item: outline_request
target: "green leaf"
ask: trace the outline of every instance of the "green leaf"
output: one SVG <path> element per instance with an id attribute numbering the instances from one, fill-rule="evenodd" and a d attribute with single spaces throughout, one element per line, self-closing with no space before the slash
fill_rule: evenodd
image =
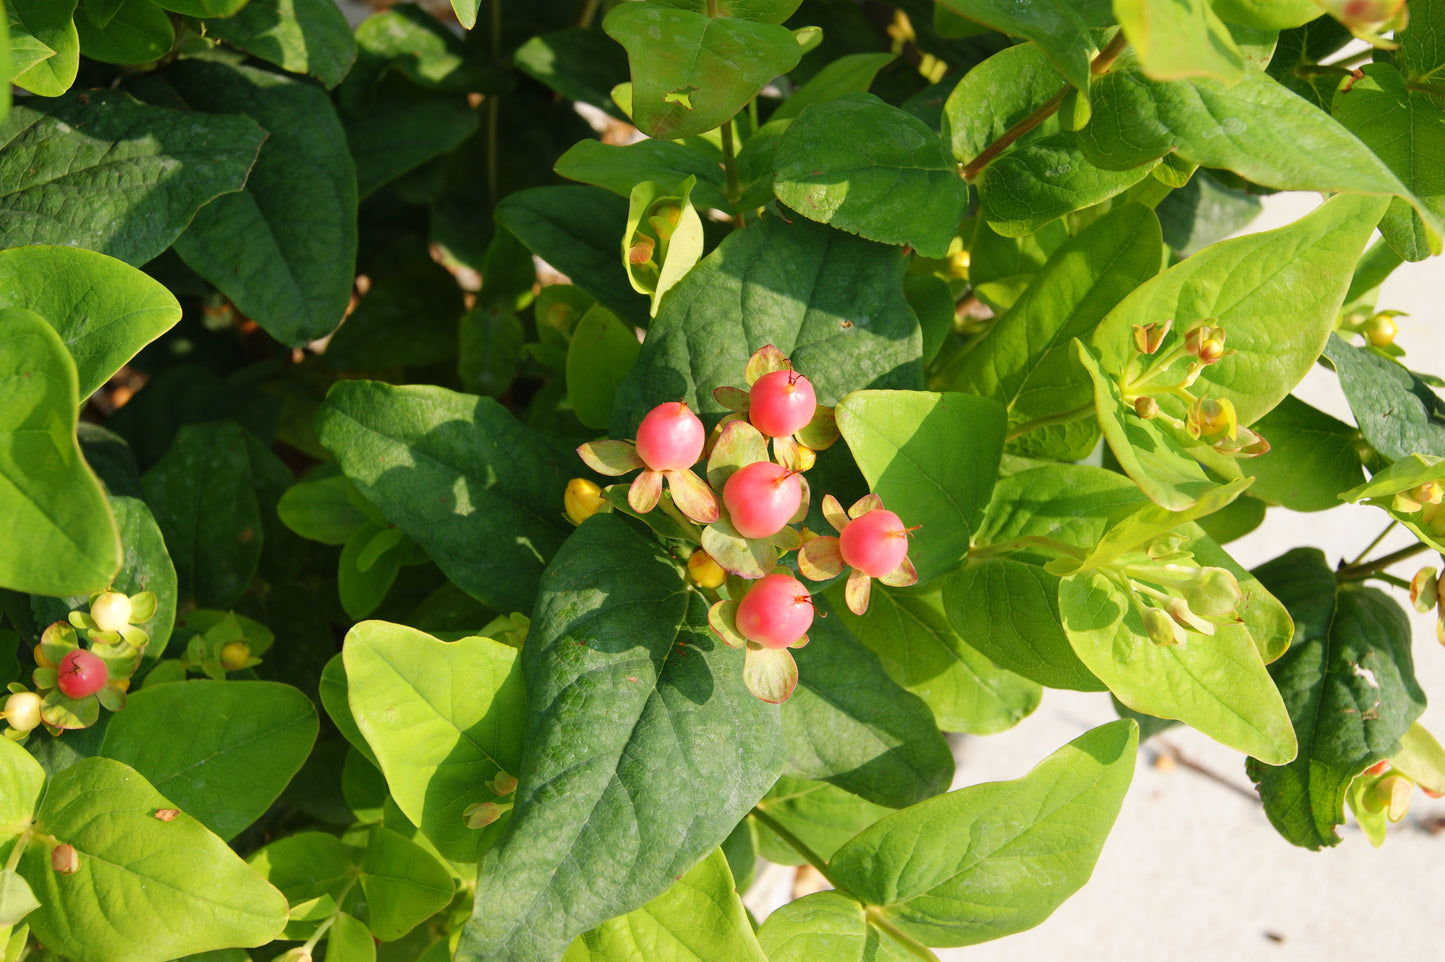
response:
<path id="1" fill-rule="evenodd" d="M 0 131 L 0 214 L 0 247 L 42 244 L 84 247 L 140 266 L 170 247 L 203 205 L 244 187 L 266 132 L 247 116 L 207 115 L 146 105 L 119 91 L 92 91 L 56 100 L 29 99 L 15 105 Z"/>
<path id="2" fill-rule="evenodd" d="M 1282 700 L 1268 674 L 1247 625 L 1220 626 L 1212 637 L 1192 633 L 1184 644 L 1160 646 L 1149 640 L 1140 616 L 1118 583 L 1098 570 L 1066 576 L 1060 583 L 1059 604 L 1065 630 L 1080 660 L 1129 708 L 1162 718 L 1176 718 L 1232 748 L 1277 765 L 1294 759 L 1297 747 Z"/>
<path id="3" fill-rule="evenodd" d="M 452 7 L 457 16 L 458 21 L 465 29 L 470 30 L 475 27 L 478 14 L 481 4 L 481 0 L 452 0 Z"/>
<path id="4" fill-rule="evenodd" d="M 866 800 L 825 782 L 798 779 L 783 776 L 755 807 L 754 817 L 742 827 L 752 825 L 757 836 L 758 852 L 762 857 L 777 864 L 806 865 L 806 858 L 755 816 L 761 813 L 781 825 L 816 854 L 826 860 L 853 836 L 894 810 Z"/>
<path id="5" fill-rule="evenodd" d="M 1376 63 L 1361 66 L 1363 76 L 1341 86 L 1335 93 L 1332 109 L 1334 117 L 1376 153 L 1435 217 L 1435 225 L 1428 226 L 1403 198 L 1393 199 L 1380 225 L 1382 236 L 1408 261 L 1421 261 L 1440 250 L 1439 223 L 1445 216 L 1445 174 L 1433 159 L 1445 154 L 1445 110 L 1424 93 L 1407 89 L 1405 79 L 1392 64 Z"/>
<path id="6" fill-rule="evenodd" d="M 364 114 L 373 96 L 380 96 L 391 75 L 397 74 L 431 92 L 464 95 L 475 92 L 496 93 L 502 89 L 503 76 L 498 67 L 478 56 L 458 34 L 454 33 L 424 8 L 408 3 L 366 18 L 355 30 L 356 59 L 344 82 L 337 90 L 337 100 L 344 113 L 353 116 Z"/>
<path id="7" fill-rule="evenodd" d="M 297 688 L 269 681 L 196 681 L 148 686 L 129 695 L 125 711 L 118 713 L 107 727 L 100 754 L 133 767 L 173 802 L 223 839 L 229 840 L 258 819 L 278 796 L 308 756 L 318 729 L 316 710 Z M 174 731 L 185 731 L 185 739 L 166 737 Z"/>
<path id="8" fill-rule="evenodd" d="M 1333 574 L 1320 550 L 1297 548 L 1256 570 L 1263 583 L 1286 603 L 1298 626 L 1295 643 L 1270 670 L 1284 697 L 1300 746 L 1299 756 L 1286 766 L 1274 767 L 1250 760 L 1246 771 L 1257 784 L 1270 821 L 1289 842 L 1313 850 L 1340 843 L 1334 827 L 1344 822 L 1344 796 L 1351 781 L 1369 766 L 1390 756 L 1426 703 L 1415 679 L 1410 651 L 1410 626 L 1399 606 L 1376 590 L 1351 588 L 1337 591 Z"/>
<path id="9" fill-rule="evenodd" d="M 346 898 L 359 874 L 359 862 L 364 855 L 332 835 L 310 830 L 271 843 L 253 854 L 248 861 L 249 866 L 283 894 L 291 906 L 299 906 L 316 899 L 328 900 L 333 907 Z M 283 937 L 289 939 L 306 939 L 317 929 L 320 920 L 316 918 L 296 918 L 287 923 Z"/>
<path id="10" fill-rule="evenodd" d="M 1158 273 L 1163 254 L 1157 220 L 1146 207 L 1130 203 L 1108 213 L 1052 254 L 1040 273 L 967 358 L 950 384 L 951 389 L 990 397 L 1006 405 L 1009 431 L 1031 420 L 1072 410 L 1092 401 L 1091 387 L 1077 373 L 1069 348 L 1071 338 L 1087 336 L 1126 295 Z M 1057 425 L 1026 432 L 1013 442 L 1019 451 L 1076 459 L 1086 456 L 1098 439 L 1095 426 Z"/>
<path id="11" fill-rule="evenodd" d="M 414 543 L 394 527 L 368 523 L 349 538 L 343 548 L 338 565 L 338 592 L 344 611 L 352 619 L 366 618 L 382 603 L 395 580 L 403 563 L 412 553 Z"/>
<path id="12" fill-rule="evenodd" d="M 228 607 L 238 600 L 250 584 L 260 560 L 263 543 L 263 523 L 245 431 L 232 421 L 182 426 L 168 452 L 143 478 L 147 500 L 161 529 L 178 576 L 180 596 L 186 604 L 218 608 Z"/>
<path id="13" fill-rule="evenodd" d="M 428 386 L 397 387 L 372 381 L 346 381 L 334 385 L 317 414 L 318 438 L 335 456 L 350 480 L 389 520 L 420 545 L 454 583 L 492 608 L 504 612 L 530 610 L 541 571 L 571 529 L 559 512 L 572 458 L 551 441 L 525 427 L 495 401 Z"/>
<path id="14" fill-rule="evenodd" d="M 1358 432 L 1353 428 L 1289 395 L 1256 423 L 1255 427 L 1271 445 L 1269 453 L 1241 462 L 1243 472 L 1256 478 L 1249 494 L 1296 511 L 1320 511 L 1338 505 L 1340 493 L 1360 484 L 1364 477 L 1356 442 Z"/>
<path id="15" fill-rule="evenodd" d="M 1091 339 L 1105 372 L 1119 373 L 1133 350 L 1130 326 L 1174 319 L 1174 332 L 1160 349 L 1168 351 L 1195 322 L 1213 318 L 1225 329 L 1228 355 L 1203 369 L 1192 389 L 1195 395 L 1231 400 L 1242 425 L 1251 424 L 1281 401 L 1312 366 L 1325 347 L 1352 272 L 1385 205 L 1379 198 L 1340 196 L 1327 201 L 1309 215 L 1285 227 L 1216 244 L 1141 285 L 1114 310 Z M 1182 415 L 1183 407 L 1167 397 L 1158 398 L 1166 412 Z"/>
<path id="16" fill-rule="evenodd" d="M 168 822 L 155 817 L 156 810 L 175 807 L 137 772 L 112 759 L 91 756 L 52 777 L 37 818 L 37 830 L 75 847 L 80 867 L 71 875 L 56 874 L 50 867 L 49 845 L 31 845 L 21 858 L 20 870 L 43 905 L 27 918 L 35 935 L 52 951 L 79 958 L 102 958 L 119 962 L 164 962 L 187 954 L 231 946 L 261 946 L 280 935 L 288 911 L 285 899 L 217 838 L 184 811 Z"/>
<path id="17" fill-rule="evenodd" d="M 467 309 L 462 292 L 447 269 L 433 259 L 420 238 L 401 240 L 388 248 L 382 260 L 370 274 L 372 285 L 328 343 L 321 362 L 335 370 L 385 369 L 397 366 L 447 365 L 457 354 L 459 321 Z"/>
<path id="18" fill-rule="evenodd" d="M 615 6 L 602 21 L 605 32 L 627 49 L 632 77 L 632 115 L 637 128 L 656 140 L 674 140 L 707 132 L 732 119 L 768 82 L 796 66 L 803 52 L 790 30 L 775 24 L 730 18 L 712 19 L 706 13 L 646 3 Z"/>
<path id="19" fill-rule="evenodd" d="M 942 135 L 958 161 L 967 164 L 1061 90 L 1060 77 L 1039 45 L 1024 43 L 1008 47 L 994 54 L 967 72 L 947 98 L 941 120 Z M 1061 128 L 1055 115 L 1043 120 L 1039 129 L 1046 133 L 1057 133 Z"/>
<path id="20" fill-rule="evenodd" d="M 82 2 L 76 12 L 74 23 L 82 50 L 86 57 L 106 63 L 123 64 L 142 64 L 159 59 L 169 52 L 175 40 L 175 33 L 168 14 L 151 0 L 124 0 L 105 23 L 99 23 L 94 17 L 93 10 L 96 4 L 92 2 Z"/>
<path id="21" fill-rule="evenodd" d="M 783 727 L 788 756 L 784 771 L 790 776 L 827 782 L 879 805 L 898 809 L 947 790 L 955 770 L 953 756 L 926 704 L 893 684 L 874 655 L 833 614 L 833 606 L 819 598 L 813 599 L 819 615 L 810 629 L 810 644 L 791 651 L 798 667 L 798 687 L 782 708 Z"/>
<path id="22" fill-rule="evenodd" d="M 1093 49 L 1086 24 L 1069 0 L 1039 0 L 1023 5 L 1006 0 L 941 0 L 943 6 L 964 17 L 1010 35 L 1034 41 L 1047 56 L 1059 73 L 1075 87 L 1087 91 L 1090 87 L 1089 64 Z"/>
<path id="23" fill-rule="evenodd" d="M 166 288 L 136 268 L 95 251 L 61 246 L 30 246 L 0 251 L 0 307 L 25 307 L 40 315 L 55 327 L 75 361 L 79 377 L 79 396 L 86 399 L 148 344 L 175 325 L 181 318 L 181 306 Z"/>
<path id="24" fill-rule="evenodd" d="M 276 65 L 289 72 L 311 75 L 329 89 L 336 87 L 346 75 L 356 57 L 356 46 L 351 29 L 340 9 L 329 0 L 251 0 L 234 16 L 205 23 L 206 35 Z"/>
<path id="25" fill-rule="evenodd" d="M 193 110 L 213 114 L 244 112 L 263 125 L 270 134 L 242 191 L 205 206 L 174 245 L 187 265 L 220 288 L 243 312 L 279 341 L 294 347 L 329 333 L 341 320 L 351 297 L 356 251 L 356 176 L 343 129 L 327 94 L 310 84 L 255 68 L 189 60 L 168 69 L 166 78 Z"/>
<path id="26" fill-rule="evenodd" d="M 327 959 L 331 962 L 376 962 L 376 944 L 367 926 L 353 916 L 344 912 L 336 915 L 332 926 L 327 935 Z"/>
<path id="27" fill-rule="evenodd" d="M 873 82 L 878 72 L 896 59 L 896 55 L 888 53 L 851 53 L 836 58 L 821 68 L 769 115 L 769 122 L 795 117 L 810 104 L 826 102 L 850 93 L 865 93 Z"/>
<path id="28" fill-rule="evenodd" d="M 1433 509 L 1415 499 L 1409 492 L 1427 484 L 1445 479 L 1445 470 L 1439 457 L 1415 454 L 1395 462 L 1376 472 L 1368 481 L 1338 495 L 1339 500 L 1355 503 L 1362 501 L 1380 508 L 1411 531 L 1422 543 L 1437 551 L 1445 550 L 1445 545 L 1434 521 Z"/>
<path id="29" fill-rule="evenodd" d="M 43 318 L 24 307 L 0 308 L 0 515 L 6 519 L 7 549 L 0 553 L 0 586 L 27 593 L 55 596 L 86 594 L 105 589 L 123 564 L 122 548 L 114 517 L 97 480 L 84 461 L 75 434 L 79 402 L 76 369 L 59 335 Z"/>
<path id="30" fill-rule="evenodd" d="M 622 254 L 624 266 L 634 289 L 650 295 L 650 311 L 655 316 L 661 297 L 702 257 L 704 247 L 703 222 L 692 205 L 691 194 L 697 179 L 690 176 L 674 187 L 652 182 L 639 183 L 630 191 L 628 217 L 622 239 Z M 633 255 L 639 244 L 652 244 L 642 263 L 634 263 Z"/>
<path id="31" fill-rule="evenodd" d="M 462 97 L 430 95 L 408 85 L 393 95 L 378 97 L 361 116 L 345 118 L 345 130 L 348 144 L 356 169 L 358 196 L 363 200 L 379 188 L 440 155 L 450 153 L 479 130 L 482 114 Z"/>
<path id="32" fill-rule="evenodd" d="M 1399 36 L 1400 50 L 1397 56 L 1399 64 L 1410 79 L 1440 80 L 1445 60 L 1445 7 L 1436 0 L 1417 0 L 1410 8 L 1410 24 Z"/>
<path id="33" fill-rule="evenodd" d="M 1210 77 L 1230 86 L 1243 78 L 1244 60 L 1228 29 L 1212 9 L 1209 0 L 1115 0 L 1113 6 L 1116 18 L 1137 55 L 1144 73 L 1153 79 L 1166 80 L 1187 77 Z"/>
<path id="34" fill-rule="evenodd" d="M 465 389 L 492 397 L 502 398 L 508 393 L 517 374 L 525 334 L 522 323 L 514 311 L 504 306 L 490 306 L 479 302 L 462 317 L 458 333 L 457 371 Z M 558 387 L 566 387 L 560 381 Z"/>
<path id="35" fill-rule="evenodd" d="M 167 10 L 187 16 L 201 18 L 222 18 L 234 16 L 249 0 L 154 0 L 158 5 Z"/>
<path id="36" fill-rule="evenodd" d="M 450 874 L 437 859 L 403 836 L 382 827 L 375 827 L 370 832 L 360 880 L 367 905 L 369 930 L 381 941 L 390 942 L 400 938 L 446 906 L 452 899 L 454 887 Z"/>
<path id="37" fill-rule="evenodd" d="M 379 764 L 373 751 L 358 728 L 349 703 L 349 686 L 342 655 L 338 653 L 328 660 L 321 674 L 318 686 L 319 698 L 329 717 L 348 744 L 379 769 Z"/>
<path id="38" fill-rule="evenodd" d="M 46 774 L 31 753 L 9 738 L 2 738 L 0 744 L 0 794 L 0 833 L 8 839 L 18 834 L 11 828 L 26 825 L 34 814 L 44 788 Z"/>
<path id="39" fill-rule="evenodd" d="M 921 698 L 932 711 L 939 729 L 983 735 L 1003 731 L 1017 724 L 1038 706 L 1041 696 L 1039 685 L 998 665 L 971 643 L 972 633 L 956 633 L 945 613 L 944 586 L 953 580 L 910 589 L 873 586 L 867 613 L 859 618 L 840 603 L 830 607 L 846 628 L 878 656 L 891 679 Z"/>
<path id="40" fill-rule="evenodd" d="M 26 38 L 42 51 L 51 51 L 33 60 L 33 55 L 18 57 L 14 69 L 24 67 L 22 71 L 7 78 L 12 83 L 41 97 L 58 97 L 65 93 L 75 81 L 78 72 L 80 44 L 74 21 L 77 0 L 10 0 L 5 5 L 9 20 L 11 42 L 22 41 L 17 46 L 22 50 L 27 50 Z M 34 65 L 26 66 L 28 60 Z"/>
<path id="41" fill-rule="evenodd" d="M 622 198 L 596 187 L 552 186 L 512 192 L 497 204 L 495 219 L 523 242 L 526 246 L 626 321 L 645 327 L 650 319 L 647 299 L 632 289 L 617 255 L 618 238 L 627 221 L 628 203 Z"/>
<path id="42" fill-rule="evenodd" d="M 609 433 L 614 438 L 632 438 L 645 413 L 661 401 L 683 399 L 706 420 L 727 411 L 712 395 L 716 387 L 741 385 L 748 358 L 758 349 L 771 343 L 788 355 L 796 369 L 811 379 L 820 405 L 836 404 L 844 394 L 863 387 L 912 388 L 921 387 L 921 334 L 918 322 L 903 293 L 898 251 L 801 219 L 767 218 L 743 231 L 734 231 L 676 285 L 664 300 L 631 373 L 619 390 Z M 746 317 L 737 307 L 748 304 Z"/>
<path id="43" fill-rule="evenodd" d="M 484 786 L 502 770 L 514 776 L 519 772 L 525 694 L 515 648 L 483 638 L 469 638 L 447 644 L 414 629 L 370 620 L 349 631 L 343 651 L 350 707 L 357 727 L 374 753 L 398 807 L 449 860 L 474 863 L 501 833 L 502 822 L 477 831 L 466 826 L 465 809 L 474 803 L 503 801 Z"/>
<path id="44" fill-rule="evenodd" d="M 628 119 L 612 100 L 611 91 L 629 78 L 627 58 L 624 50 L 601 31 L 576 26 L 533 36 L 515 50 L 512 60 L 518 69 L 560 94 L 563 99 L 590 104 L 621 120 Z"/>
<path id="45" fill-rule="evenodd" d="M 830 861 L 830 874 L 840 885 L 872 907 L 869 911 L 926 944 L 945 946 L 973 945 L 1030 928 L 1044 920 L 1088 879 L 1133 775 L 1139 730 L 1131 720 L 1121 720 L 1091 730 L 1049 756 L 1022 779 L 969 786 L 887 817 L 849 841 Z"/>
<path id="46" fill-rule="evenodd" d="M 578 418 L 585 426 L 603 429 L 608 425 L 617 391 L 631 369 L 641 348 L 634 330 L 604 308 L 595 305 L 580 319 L 569 344 L 566 367 L 567 392 Z"/>
<path id="47" fill-rule="evenodd" d="M 838 426 L 869 486 L 908 525 L 923 525 L 912 537 L 908 554 L 922 582 L 951 571 L 968 552 L 970 533 L 980 522 L 995 481 L 1004 438 L 1005 410 L 997 402 L 967 394 L 894 391 L 859 391 L 846 396 L 837 406 Z"/>
<path id="48" fill-rule="evenodd" d="M 735 887 L 733 875 L 721 850 L 715 850 L 663 893 L 645 905 L 582 934 L 572 945 L 561 962 L 631 962 L 644 958 L 651 962 L 764 962 L 764 956 Z"/>
<path id="49" fill-rule="evenodd" d="M 1300 26 L 1324 15 L 1324 8 L 1314 0 L 1211 0 L 1215 12 L 1222 18 L 1230 22 L 1266 30 L 1282 30 Z"/>
<path id="50" fill-rule="evenodd" d="M 1091 87 L 1092 121 L 1077 135 L 1086 157 L 1104 169 L 1129 169 L 1173 151 L 1189 163 L 1231 170 L 1253 183 L 1279 189 L 1334 191 L 1402 197 L 1415 207 L 1438 234 L 1441 220 L 1417 199 L 1379 157 L 1338 122 L 1258 69 L 1249 65 L 1241 82 L 1227 89 L 1219 81 L 1204 79 L 1158 81 L 1150 79 L 1126 56 Z"/>
<path id="51" fill-rule="evenodd" d="M 516 804 L 508 830 L 480 863 L 475 912 L 464 929 L 456 958 L 555 959 L 576 935 L 661 894 L 694 862 L 718 845 L 777 778 L 784 759 L 778 709 L 752 697 L 742 683 L 743 657 L 716 640 L 707 625 L 707 603 L 686 587 L 680 565 L 666 550 L 616 515 L 600 514 L 585 521 L 548 568 L 522 660 L 528 695 L 528 725 Z"/>
<path id="52" fill-rule="evenodd" d="M 1368 349 L 1355 347 L 1332 335 L 1324 348 L 1324 357 L 1335 370 L 1360 430 L 1366 440 L 1380 454 L 1389 460 L 1399 460 L 1415 453 L 1445 457 L 1445 430 L 1440 423 L 1445 417 L 1445 402 L 1419 377 L 1394 360 Z"/>
<path id="53" fill-rule="evenodd" d="M 1091 549 L 1104 534 L 1113 518 L 1122 516 L 1148 502 L 1135 484 L 1117 472 L 1083 465 L 1055 464 L 1021 471 L 998 480 L 983 522 L 975 536 L 975 545 L 980 549 L 1022 537 L 1044 536 L 1078 548 Z"/>
<path id="54" fill-rule="evenodd" d="M 589 139 L 577 142 L 558 158 L 554 170 L 563 177 L 604 188 L 623 197 L 629 197 L 634 186 L 646 181 L 655 181 L 672 188 L 690 176 L 698 178 L 693 197 L 701 207 L 731 211 L 732 207 L 725 195 L 725 176 L 721 166 L 721 153 L 700 138 L 683 142 L 649 139 L 626 145 L 612 145 Z"/>
<path id="55" fill-rule="evenodd" d="M 0 30 L 0 124 L 8 117 L 12 98 L 10 85 L 7 81 L 14 75 L 12 42 L 7 21 L 5 30 Z M 51 55 L 55 52 L 50 51 Z"/>
<path id="56" fill-rule="evenodd" d="M 884 243 L 911 246 L 927 257 L 944 257 L 967 207 L 968 190 L 946 148 L 929 125 L 867 93 L 850 93 L 804 108 L 782 136 L 774 155 L 774 190 L 779 200 L 805 217 Z"/>
<path id="57" fill-rule="evenodd" d="M 288 489 L 278 502 L 277 511 L 281 521 L 291 530 L 302 537 L 330 545 L 342 545 L 370 520 L 365 508 L 370 508 L 343 475 L 334 473 L 323 477 L 311 475 Z"/>
<path id="58" fill-rule="evenodd" d="M 1172 191 L 1155 208 L 1163 233 L 1164 242 L 1181 258 L 1188 257 L 1241 230 L 1255 219 L 1263 206 L 1258 197 L 1242 189 L 1225 186 L 1205 171 L 1197 171 L 1184 187 Z"/>
<path id="59" fill-rule="evenodd" d="M 784 905 L 769 915 L 758 932 L 758 939 L 770 962 L 917 962 L 916 950 L 899 942 L 892 934 L 871 924 L 864 905 L 840 892 L 824 891 L 814 893 Z"/>
<path id="60" fill-rule="evenodd" d="M 29 886 L 21 876 L 13 870 L 7 868 L 0 871 L 0 932 L 8 933 L 10 927 L 17 924 L 29 914 L 40 906 Z"/>
<path id="61" fill-rule="evenodd" d="M 1106 686 L 1078 659 L 1061 625 L 1058 604 L 1058 578 L 1045 572 L 1040 566 L 1006 558 L 992 558 L 970 562 L 944 583 L 943 600 L 950 624 L 963 640 L 1003 669 L 1048 687 L 1084 691 L 1106 691 Z"/>

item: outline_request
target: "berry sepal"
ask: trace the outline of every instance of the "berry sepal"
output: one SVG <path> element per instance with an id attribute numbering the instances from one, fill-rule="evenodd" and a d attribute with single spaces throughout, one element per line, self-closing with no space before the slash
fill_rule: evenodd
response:
<path id="1" fill-rule="evenodd" d="M 787 700 L 796 688 L 798 677 L 798 669 L 795 661 L 787 649 L 772 649 L 750 645 L 746 651 L 744 665 L 744 682 L 749 692 L 762 701 L 773 704 L 779 704 Z"/>

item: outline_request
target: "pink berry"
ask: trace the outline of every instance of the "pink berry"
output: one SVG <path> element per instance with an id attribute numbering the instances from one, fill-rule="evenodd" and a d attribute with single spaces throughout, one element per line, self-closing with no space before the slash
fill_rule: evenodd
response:
<path id="1" fill-rule="evenodd" d="M 806 426 L 813 418 L 816 407 L 816 396 L 810 381 L 792 370 L 779 370 L 764 375 L 751 386 L 748 415 L 752 424 L 768 437 L 786 437 Z"/>
<path id="2" fill-rule="evenodd" d="M 699 418 L 689 410 L 685 402 L 665 402 L 654 408 L 645 416 L 638 429 L 636 443 L 638 455 L 649 468 L 659 471 L 688 469 L 699 460 L 704 445 L 706 432 Z"/>
<path id="3" fill-rule="evenodd" d="M 73 699 L 83 698 L 99 691 L 108 682 L 108 673 L 105 663 L 96 655 L 86 649 L 74 649 L 67 653 L 62 659 L 57 669 L 57 686 L 64 695 Z"/>
<path id="4" fill-rule="evenodd" d="M 813 621 L 814 610 L 808 590 L 800 581 L 786 574 L 773 574 L 760 579 L 739 602 L 736 617 L 737 629 L 747 638 L 768 648 L 779 649 L 789 647 L 805 634 Z"/>
<path id="5" fill-rule="evenodd" d="M 844 563 L 873 578 L 881 577 L 898 567 L 908 553 L 907 531 L 896 513 L 880 508 L 868 512 L 845 526 L 839 540 L 839 549 Z"/>
<path id="6" fill-rule="evenodd" d="M 723 498 L 734 528 L 745 538 L 763 538 L 778 533 L 797 512 L 801 504 L 801 485 L 798 475 L 772 462 L 761 461 L 744 466 L 732 474 L 724 485 Z"/>

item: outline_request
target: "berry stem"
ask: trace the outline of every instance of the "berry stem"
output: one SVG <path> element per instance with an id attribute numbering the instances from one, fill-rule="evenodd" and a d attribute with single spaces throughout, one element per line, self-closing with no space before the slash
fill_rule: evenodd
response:
<path id="1" fill-rule="evenodd" d="M 1392 520 L 1368 546 L 1357 556 L 1344 567 L 1351 567 L 1359 563 L 1384 540 L 1384 539 L 1397 525 L 1398 521 Z"/>
<path id="2" fill-rule="evenodd" d="M 776 820 L 767 814 L 760 805 L 754 807 L 750 813 L 751 817 L 770 830 L 806 859 L 834 888 L 846 891 L 845 887 L 840 884 L 830 873 L 826 862 L 809 846 Z"/>
<path id="3" fill-rule="evenodd" d="M 1384 555 L 1371 561 L 1347 565 L 1338 569 L 1335 576 L 1337 583 L 1362 580 L 1377 575 L 1392 565 L 1429 549 L 1429 545 L 1417 543 Z"/>

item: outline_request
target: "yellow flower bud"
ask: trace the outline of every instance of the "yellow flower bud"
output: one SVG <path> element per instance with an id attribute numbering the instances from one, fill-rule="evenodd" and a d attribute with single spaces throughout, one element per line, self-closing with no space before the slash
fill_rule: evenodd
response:
<path id="1" fill-rule="evenodd" d="M 564 497 L 564 505 L 567 516 L 576 524 L 580 524 L 588 518 L 604 509 L 606 504 L 601 495 L 601 488 L 595 483 L 583 478 L 575 478 L 568 482 Z"/>

